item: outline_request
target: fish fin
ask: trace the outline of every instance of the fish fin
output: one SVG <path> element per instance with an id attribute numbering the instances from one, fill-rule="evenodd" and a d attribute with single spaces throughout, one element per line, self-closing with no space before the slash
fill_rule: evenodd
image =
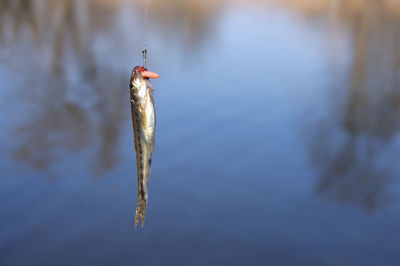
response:
<path id="1" fill-rule="evenodd" d="M 138 197 L 137 204 L 135 219 L 135 230 L 137 226 L 139 221 L 139 218 L 141 218 L 141 226 L 143 229 L 146 214 L 147 200 L 143 198 Z"/>

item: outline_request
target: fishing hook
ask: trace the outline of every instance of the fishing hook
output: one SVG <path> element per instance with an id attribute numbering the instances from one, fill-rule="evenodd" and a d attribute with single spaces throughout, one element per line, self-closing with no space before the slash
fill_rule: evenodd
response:
<path id="1" fill-rule="evenodd" d="M 142 50 L 143 58 L 143 66 L 146 70 L 146 64 L 147 50 L 145 49 Z"/>

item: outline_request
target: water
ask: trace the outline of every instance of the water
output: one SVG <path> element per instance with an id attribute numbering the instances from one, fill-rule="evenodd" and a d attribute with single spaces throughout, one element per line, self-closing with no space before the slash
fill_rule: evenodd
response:
<path id="1" fill-rule="evenodd" d="M 13 1 L 1 0 L 0 5 L 0 170 L 0 265 L 318 265 L 399 265 L 400 203 L 399 199 L 400 111 L 400 29 L 400 6 L 394 1 L 231 1 L 167 1 L 150 0 L 146 43 L 149 69 L 160 74 L 161 78 L 154 81 L 157 118 L 156 146 L 154 152 L 147 219 L 143 230 L 133 230 L 133 223 L 136 201 L 136 170 L 128 88 L 131 68 L 142 62 L 144 1 Z"/>

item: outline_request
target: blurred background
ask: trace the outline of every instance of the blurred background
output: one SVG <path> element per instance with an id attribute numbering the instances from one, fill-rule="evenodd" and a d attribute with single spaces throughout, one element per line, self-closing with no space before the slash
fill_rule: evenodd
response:
<path id="1" fill-rule="evenodd" d="M 396 0 L 253 0 L 240 1 L 182 0 L 149 0 L 147 24 L 145 0 L 0 0 L 0 265 L 381 265 L 400 265 L 400 2 Z M 147 42 L 149 69 L 160 74 L 161 78 L 154 81 L 157 125 L 147 218 L 143 230 L 133 230 L 137 188 L 136 165 L 130 109 L 128 84 L 132 68 L 142 63 L 141 50 Z"/>

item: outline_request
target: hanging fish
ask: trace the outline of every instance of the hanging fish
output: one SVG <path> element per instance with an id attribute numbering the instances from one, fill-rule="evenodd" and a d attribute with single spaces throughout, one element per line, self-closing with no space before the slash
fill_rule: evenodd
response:
<path id="1" fill-rule="evenodd" d="M 148 78 L 157 78 L 160 76 L 153 72 L 148 71 L 145 67 L 137 66 L 133 69 L 130 81 L 130 96 L 135 148 L 136 152 L 138 187 L 138 192 L 137 205 L 135 217 L 135 229 L 141 217 L 141 225 L 143 228 L 146 212 L 148 193 L 148 185 L 151 168 L 152 153 L 154 148 L 155 130 L 156 121 L 153 94 L 153 88 Z"/>

